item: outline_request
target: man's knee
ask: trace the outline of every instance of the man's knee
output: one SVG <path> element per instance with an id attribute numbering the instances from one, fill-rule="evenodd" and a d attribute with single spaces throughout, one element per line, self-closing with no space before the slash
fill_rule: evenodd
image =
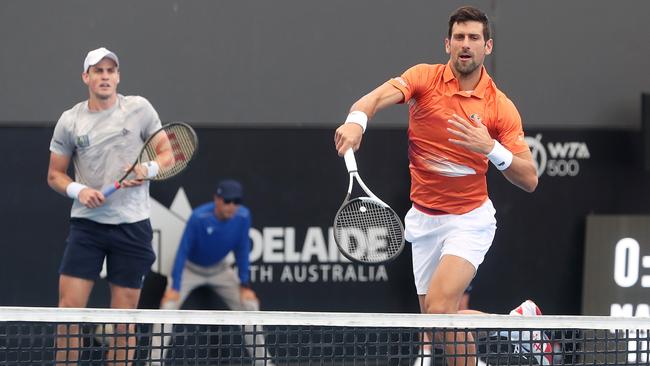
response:
<path id="1" fill-rule="evenodd" d="M 428 297 L 425 301 L 425 312 L 428 314 L 454 314 L 458 312 L 458 303 L 456 302 L 444 299 L 428 299 Z"/>
<path id="2" fill-rule="evenodd" d="M 61 275 L 59 281 L 59 299 L 58 306 L 66 308 L 72 307 L 81 308 L 86 307 L 88 299 L 94 283 L 94 281 L 65 275 Z"/>
<path id="3" fill-rule="evenodd" d="M 141 289 L 128 288 L 115 285 L 111 284 L 111 308 L 116 308 L 133 309 L 137 308 L 138 302 L 140 297 Z"/>
<path id="4" fill-rule="evenodd" d="M 58 303 L 58 307 L 63 308 L 84 308 L 86 305 L 86 301 L 85 301 L 74 296 L 61 296 Z"/>
<path id="5" fill-rule="evenodd" d="M 258 311 L 260 310 L 259 301 L 253 300 L 245 300 L 241 302 L 242 310 L 245 311 Z"/>

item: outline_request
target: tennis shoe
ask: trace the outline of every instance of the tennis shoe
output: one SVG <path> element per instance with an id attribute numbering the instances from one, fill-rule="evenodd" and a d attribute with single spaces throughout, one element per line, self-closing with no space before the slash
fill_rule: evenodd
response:
<path id="1" fill-rule="evenodd" d="M 553 348 L 552 343 L 547 335 L 542 330 L 518 330 L 516 331 L 507 331 L 501 332 L 514 344 L 515 352 L 533 354 L 536 360 L 539 365 L 553 365 Z M 527 300 L 511 311 L 509 315 L 518 316 L 541 316 L 542 313 L 539 307 L 531 300 Z"/>
<path id="2" fill-rule="evenodd" d="M 520 305 L 514 309 L 510 311 L 510 315 L 535 316 L 539 316 L 543 314 L 540 309 L 532 300 L 526 300 Z"/>

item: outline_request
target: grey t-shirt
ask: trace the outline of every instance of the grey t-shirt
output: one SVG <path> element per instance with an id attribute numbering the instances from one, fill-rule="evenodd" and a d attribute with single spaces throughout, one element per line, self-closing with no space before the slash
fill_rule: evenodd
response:
<path id="1" fill-rule="evenodd" d="M 98 190 L 112 184 L 125 173 L 125 168 L 134 162 L 145 140 L 162 125 L 157 112 L 145 98 L 138 96 L 124 96 L 118 94 L 117 103 L 109 109 L 96 112 L 89 111 L 87 101 L 81 102 L 63 113 L 56 125 L 50 145 L 50 152 L 72 157 L 75 173 L 75 181 Z M 71 217 L 86 218 L 100 223 L 109 224 L 133 223 L 150 217 L 149 184 L 147 182 L 141 186 L 129 188 L 122 188 L 109 197 L 101 207 L 90 209 L 83 206 L 78 200 L 74 201 L 71 211 Z"/>

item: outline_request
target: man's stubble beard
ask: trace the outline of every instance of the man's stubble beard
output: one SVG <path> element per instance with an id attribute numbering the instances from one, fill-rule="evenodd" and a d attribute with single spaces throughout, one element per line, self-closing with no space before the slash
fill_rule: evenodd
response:
<path id="1" fill-rule="evenodd" d="M 482 65 L 473 60 L 470 63 L 465 66 L 464 67 L 458 58 L 454 63 L 455 68 L 458 73 L 462 76 L 467 76 L 471 74 L 477 69 Z"/>

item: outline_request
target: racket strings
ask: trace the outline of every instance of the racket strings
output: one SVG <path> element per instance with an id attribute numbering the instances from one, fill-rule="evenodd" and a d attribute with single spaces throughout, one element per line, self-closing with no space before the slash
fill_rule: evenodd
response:
<path id="1" fill-rule="evenodd" d="M 164 128 L 160 133 L 167 137 L 156 144 L 151 144 L 146 147 L 144 151 L 148 160 L 156 160 L 159 156 L 163 162 L 160 166 L 158 173 L 152 180 L 162 180 L 174 176 L 184 169 L 188 164 L 197 148 L 197 140 L 195 135 L 190 128 L 182 124 L 173 124 Z M 171 157 L 165 154 L 171 154 Z"/>
<path id="2" fill-rule="evenodd" d="M 354 199 L 340 209 L 335 221 L 334 234 L 340 248 L 348 255 L 356 259 L 366 262 L 382 262 L 391 258 L 400 252 L 403 246 L 403 228 L 399 219 L 393 210 L 370 199 Z"/>

